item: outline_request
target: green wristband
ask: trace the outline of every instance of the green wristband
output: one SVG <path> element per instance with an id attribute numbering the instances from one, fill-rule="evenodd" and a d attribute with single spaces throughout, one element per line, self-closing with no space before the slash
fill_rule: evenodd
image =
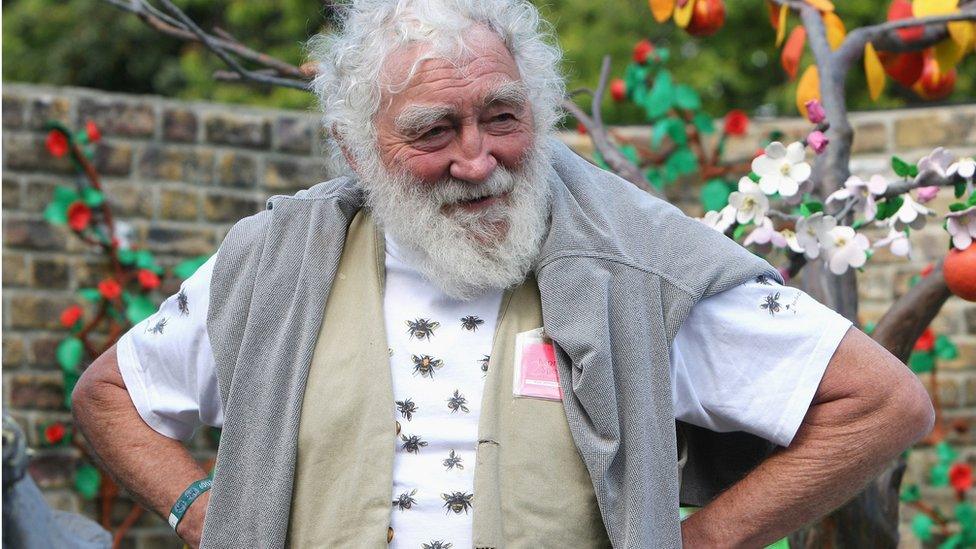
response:
<path id="1" fill-rule="evenodd" d="M 199 496 L 211 488 L 213 481 L 208 475 L 208 477 L 194 482 L 183 492 L 171 509 L 168 519 L 170 526 L 175 530 L 190 506 Z"/>

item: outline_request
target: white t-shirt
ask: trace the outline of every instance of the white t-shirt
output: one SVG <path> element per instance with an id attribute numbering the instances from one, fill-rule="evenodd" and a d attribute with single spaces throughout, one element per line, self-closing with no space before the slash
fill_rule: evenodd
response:
<path id="1" fill-rule="evenodd" d="M 414 547 L 452 544 L 454 548 L 471 546 L 471 513 L 476 501 L 473 489 L 474 455 L 483 384 L 502 293 L 498 291 L 464 303 L 443 294 L 397 257 L 395 242 L 387 241 L 384 312 L 394 390 L 391 414 L 402 427 L 395 454 L 391 514 L 395 546 Z M 852 323 L 801 291 L 761 277 L 696 303 L 674 339 L 670 359 L 675 418 L 716 431 L 745 431 L 788 447 L 810 404 L 829 360 Z M 135 407 L 149 426 L 167 437 L 188 440 L 200 425 L 222 426 L 223 416 L 206 322 L 210 280 L 215 258 L 211 258 L 148 318 L 121 336 L 117 348 L 119 367 Z"/>

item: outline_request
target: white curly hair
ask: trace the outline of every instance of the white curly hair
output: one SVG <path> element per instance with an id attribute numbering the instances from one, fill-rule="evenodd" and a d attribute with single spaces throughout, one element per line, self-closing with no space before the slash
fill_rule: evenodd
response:
<path id="1" fill-rule="evenodd" d="M 473 26 L 482 26 L 496 33 L 508 48 L 516 63 L 532 108 L 536 138 L 550 134 L 562 116 L 560 104 L 565 94 L 565 84 L 559 68 L 562 55 L 551 26 L 541 18 L 537 9 L 526 0 L 354 0 L 340 7 L 336 32 L 315 35 L 306 44 L 308 59 L 316 64 L 317 75 L 310 85 L 318 98 L 326 141 L 324 150 L 334 175 L 351 172 L 333 136 L 333 131 L 341 136 L 349 152 L 358 160 L 375 162 L 378 156 L 374 118 L 379 109 L 382 94 L 380 73 L 385 59 L 393 52 L 416 43 L 430 45 L 427 53 L 415 61 L 406 79 L 412 76 L 423 60 L 436 57 L 457 61 L 470 49 L 465 40 Z M 389 91 L 395 93 L 406 81 L 398 85 L 390 85 Z"/>

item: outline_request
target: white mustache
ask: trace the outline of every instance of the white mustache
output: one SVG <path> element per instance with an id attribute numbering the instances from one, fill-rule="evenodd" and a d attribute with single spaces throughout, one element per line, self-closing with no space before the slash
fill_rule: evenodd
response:
<path id="1" fill-rule="evenodd" d="M 515 179 L 508 170 L 497 168 L 487 181 L 479 183 L 472 183 L 452 178 L 445 179 L 434 184 L 428 192 L 431 199 L 442 206 L 453 205 L 460 202 L 471 201 L 493 196 L 499 196 L 513 190 L 515 186 Z"/>

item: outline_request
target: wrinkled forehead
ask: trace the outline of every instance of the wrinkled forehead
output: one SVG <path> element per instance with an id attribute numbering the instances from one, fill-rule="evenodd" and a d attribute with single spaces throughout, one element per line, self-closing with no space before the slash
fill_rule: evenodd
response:
<path id="1" fill-rule="evenodd" d="M 379 111 L 395 112 L 410 104 L 446 102 L 459 104 L 466 102 L 486 103 L 496 99 L 516 100 L 525 95 L 525 89 L 515 60 L 506 45 L 497 34 L 483 27 L 473 27 L 464 33 L 463 41 L 436 48 L 430 43 L 412 43 L 393 51 L 384 62 L 380 75 L 381 100 Z"/>

